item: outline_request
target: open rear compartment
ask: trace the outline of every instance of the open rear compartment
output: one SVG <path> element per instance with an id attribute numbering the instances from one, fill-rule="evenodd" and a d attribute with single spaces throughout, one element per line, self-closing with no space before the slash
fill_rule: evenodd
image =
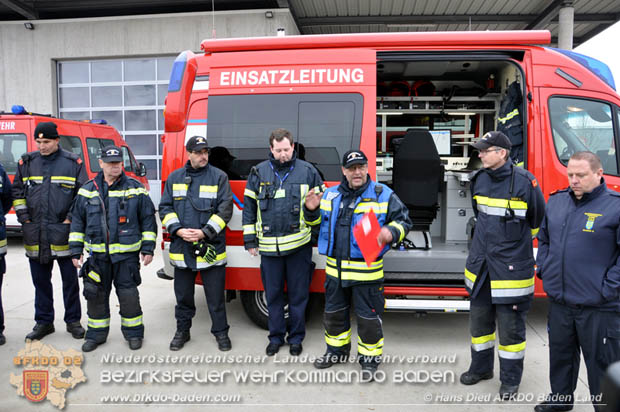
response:
<path id="1" fill-rule="evenodd" d="M 525 136 L 523 102 L 523 72 L 519 63 L 523 57 L 520 53 L 427 53 L 386 52 L 378 53 L 376 119 L 377 159 L 377 180 L 392 187 L 408 208 L 414 225 L 406 240 L 384 257 L 385 284 L 387 297 L 386 309 L 398 310 L 439 311 L 465 311 L 469 308 L 463 281 L 463 272 L 468 251 L 468 239 L 473 233 L 474 218 L 469 187 L 469 173 L 482 166 L 477 154 L 470 145 L 473 139 L 489 131 L 508 126 L 519 129 L 520 133 L 512 133 L 514 161 L 523 162 Z M 411 287 L 415 287 L 415 295 L 411 295 Z"/>

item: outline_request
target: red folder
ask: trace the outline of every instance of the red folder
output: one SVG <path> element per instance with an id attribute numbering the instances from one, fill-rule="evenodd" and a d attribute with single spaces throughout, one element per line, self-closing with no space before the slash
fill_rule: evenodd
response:
<path id="1" fill-rule="evenodd" d="M 357 223 L 353 229 L 353 234 L 368 267 L 374 262 L 381 251 L 384 247 L 384 244 L 379 244 L 377 240 L 381 229 L 379 223 L 372 209 L 367 213 L 365 213 L 361 220 Z"/>

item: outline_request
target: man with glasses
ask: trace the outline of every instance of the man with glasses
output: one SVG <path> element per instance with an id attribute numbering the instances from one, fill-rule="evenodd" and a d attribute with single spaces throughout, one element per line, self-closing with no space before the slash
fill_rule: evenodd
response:
<path id="1" fill-rule="evenodd" d="M 232 217 L 233 207 L 232 193 L 226 173 L 209 164 L 209 151 L 206 137 L 194 136 L 187 141 L 186 147 L 188 158 L 186 165 L 170 174 L 166 184 L 159 208 L 160 217 L 172 240 L 169 253 L 171 264 L 175 267 L 174 280 L 174 288 L 176 299 L 175 315 L 177 323 L 177 330 L 170 344 L 170 350 L 176 351 L 181 349 L 190 338 L 190 330 L 196 310 L 194 298 L 195 278 L 200 273 L 212 323 L 211 332 L 215 337 L 219 351 L 229 351 L 232 347 L 228 334 L 229 326 L 227 322 L 224 297 L 226 254 L 225 227 Z"/>
<path id="2" fill-rule="evenodd" d="M 511 142 L 503 133 L 494 131 L 486 134 L 472 145 L 478 150 L 484 168 L 470 176 L 473 209 L 477 220 L 471 246 L 465 269 L 465 283 L 470 299 L 471 364 L 468 371 L 461 375 L 460 380 L 463 385 L 471 385 L 493 377 L 493 370 L 496 321 L 499 329 L 500 388 L 499 393 L 504 400 L 509 400 L 517 393 L 522 375 L 526 342 L 525 335 L 525 321 L 534 292 L 534 261 L 532 239 L 536 234 L 543 218 L 545 205 L 544 197 L 534 176 L 526 170 L 515 166 L 509 161 Z"/>

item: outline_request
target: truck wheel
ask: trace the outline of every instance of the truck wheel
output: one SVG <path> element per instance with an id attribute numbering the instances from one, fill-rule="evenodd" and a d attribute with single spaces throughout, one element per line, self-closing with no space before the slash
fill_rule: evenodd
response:
<path id="1" fill-rule="evenodd" d="M 266 298 L 264 291 L 252 291 L 242 290 L 240 293 L 241 301 L 244 309 L 249 318 L 258 326 L 268 331 L 268 312 Z M 289 317 L 288 310 L 288 305 L 285 305 L 284 311 L 286 320 Z"/>

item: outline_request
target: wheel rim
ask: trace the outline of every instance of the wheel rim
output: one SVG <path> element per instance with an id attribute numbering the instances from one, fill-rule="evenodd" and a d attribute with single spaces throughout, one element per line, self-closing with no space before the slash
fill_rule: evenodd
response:
<path id="1" fill-rule="evenodd" d="M 268 308 L 266 300 L 266 295 L 264 291 L 257 291 L 254 295 L 254 299 L 257 307 L 261 312 L 264 316 L 268 317 Z M 289 308 L 288 304 L 285 304 L 284 309 L 284 316 L 287 320 L 289 316 Z M 286 293 L 285 298 L 286 300 Z"/>

